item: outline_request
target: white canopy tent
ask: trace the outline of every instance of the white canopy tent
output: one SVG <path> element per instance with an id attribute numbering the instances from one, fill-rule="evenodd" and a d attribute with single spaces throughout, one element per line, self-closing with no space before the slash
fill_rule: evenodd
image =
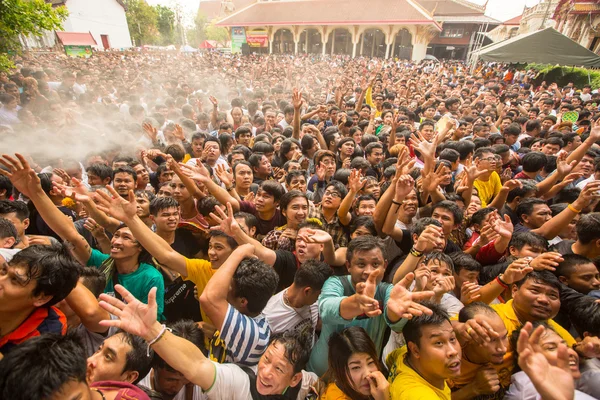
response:
<path id="1" fill-rule="evenodd" d="M 549 28 L 521 35 L 483 47 L 477 51 L 475 59 L 492 62 L 513 63 L 535 63 L 571 66 L 600 67 L 600 56 L 580 45 L 550 26 Z"/>

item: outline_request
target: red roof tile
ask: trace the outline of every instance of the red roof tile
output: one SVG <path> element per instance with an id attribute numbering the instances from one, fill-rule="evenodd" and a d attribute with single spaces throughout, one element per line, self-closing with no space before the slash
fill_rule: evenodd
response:
<path id="1" fill-rule="evenodd" d="M 520 25 L 520 22 L 522 18 L 522 15 L 518 15 L 518 16 L 503 22 L 502 25 Z"/>
<path id="2" fill-rule="evenodd" d="M 69 32 L 56 32 L 57 37 L 62 45 L 88 45 L 93 46 L 98 44 L 93 37 L 90 32 L 85 33 Z"/>
<path id="3" fill-rule="evenodd" d="M 221 20 L 217 25 L 224 26 L 266 26 L 289 25 L 362 25 L 385 24 L 432 24 L 440 28 L 428 12 L 417 4 L 413 4 L 412 0 L 368 0 L 368 8 L 364 0 L 292 0 L 278 2 L 272 1 L 255 3 Z"/>
<path id="4" fill-rule="evenodd" d="M 485 10 L 482 6 L 472 3 L 466 0 L 417 0 L 425 9 L 436 16 L 457 15 L 464 15 L 483 14 Z"/>

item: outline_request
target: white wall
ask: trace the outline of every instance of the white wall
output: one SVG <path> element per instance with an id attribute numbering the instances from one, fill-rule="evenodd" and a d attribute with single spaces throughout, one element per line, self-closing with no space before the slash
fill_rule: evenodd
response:
<path id="1" fill-rule="evenodd" d="M 132 47 L 131 38 L 129 32 L 124 9 L 116 0 L 67 0 L 66 5 L 69 11 L 69 16 L 64 25 L 64 30 L 68 32 L 91 32 L 97 43 L 97 49 L 103 49 L 102 41 L 100 35 L 108 35 L 110 47 L 116 49 Z"/>

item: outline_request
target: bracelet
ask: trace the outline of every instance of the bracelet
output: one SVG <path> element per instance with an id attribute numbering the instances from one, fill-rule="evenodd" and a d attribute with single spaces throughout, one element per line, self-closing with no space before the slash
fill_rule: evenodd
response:
<path id="1" fill-rule="evenodd" d="M 409 253 L 415 257 L 419 257 L 418 258 L 423 256 L 424 252 L 418 250 L 413 247 L 412 247 Z"/>
<path id="2" fill-rule="evenodd" d="M 505 282 L 503 281 L 501 277 L 504 274 L 500 274 L 495 278 L 496 282 L 500 284 L 505 289 L 509 287 L 509 285 Z"/>
<path id="3" fill-rule="evenodd" d="M 568 204 L 567 208 L 571 210 L 572 211 L 577 214 L 581 213 L 581 210 L 576 209 L 572 204 Z"/>
<path id="4" fill-rule="evenodd" d="M 398 202 L 394 200 L 392 200 L 392 204 L 394 204 L 400 206 L 403 204 L 400 202 Z"/>
<path id="5" fill-rule="evenodd" d="M 229 191 L 233 190 L 234 188 L 233 184 L 232 186 L 228 187 L 226 187 L 226 190 Z"/>
<path id="6" fill-rule="evenodd" d="M 167 331 L 172 332 L 172 329 L 165 327 L 167 326 L 163 324 L 161 330 L 157 336 L 157 337 L 152 340 L 149 343 L 148 341 L 147 352 L 147 356 L 150 357 L 150 347 L 154 345 L 156 343 L 163 337 L 166 332 Z"/>

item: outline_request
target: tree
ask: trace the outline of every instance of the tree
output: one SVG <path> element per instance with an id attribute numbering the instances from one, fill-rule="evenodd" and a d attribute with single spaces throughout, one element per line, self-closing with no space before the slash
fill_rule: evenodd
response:
<path id="1" fill-rule="evenodd" d="M 160 39 L 159 43 L 162 45 L 168 45 L 176 43 L 175 36 L 175 15 L 174 11 L 169 8 L 165 6 L 160 5 L 156 5 L 155 9 L 157 16 L 157 28 L 160 34 Z"/>
<path id="2" fill-rule="evenodd" d="M 199 10 L 194 21 L 194 27 L 187 30 L 186 33 L 187 40 L 190 46 L 197 48 L 206 38 L 205 28 L 208 21 L 208 19 L 204 13 Z"/>
<path id="3" fill-rule="evenodd" d="M 45 31 L 62 30 L 62 22 L 68 17 L 68 10 L 63 6 L 53 8 L 51 4 L 47 3 L 43 0 L 0 0 L 0 71 L 5 71 L 15 67 L 8 55 L 18 53 L 22 50 L 19 35 L 30 36 L 42 36 Z"/>
<path id="4" fill-rule="evenodd" d="M 225 46 L 229 40 L 229 33 L 228 29 L 223 27 L 219 27 L 215 25 L 218 20 L 213 20 L 209 25 L 205 26 L 205 32 L 207 40 L 213 40 L 220 44 L 221 46 Z"/>
<path id="5" fill-rule="evenodd" d="M 144 0 L 125 0 L 125 4 L 127 8 L 126 15 L 128 25 L 131 37 L 134 41 L 136 46 L 138 46 L 157 43 L 159 36 L 159 31 L 157 25 L 157 13 L 155 8 L 151 6 Z"/>

